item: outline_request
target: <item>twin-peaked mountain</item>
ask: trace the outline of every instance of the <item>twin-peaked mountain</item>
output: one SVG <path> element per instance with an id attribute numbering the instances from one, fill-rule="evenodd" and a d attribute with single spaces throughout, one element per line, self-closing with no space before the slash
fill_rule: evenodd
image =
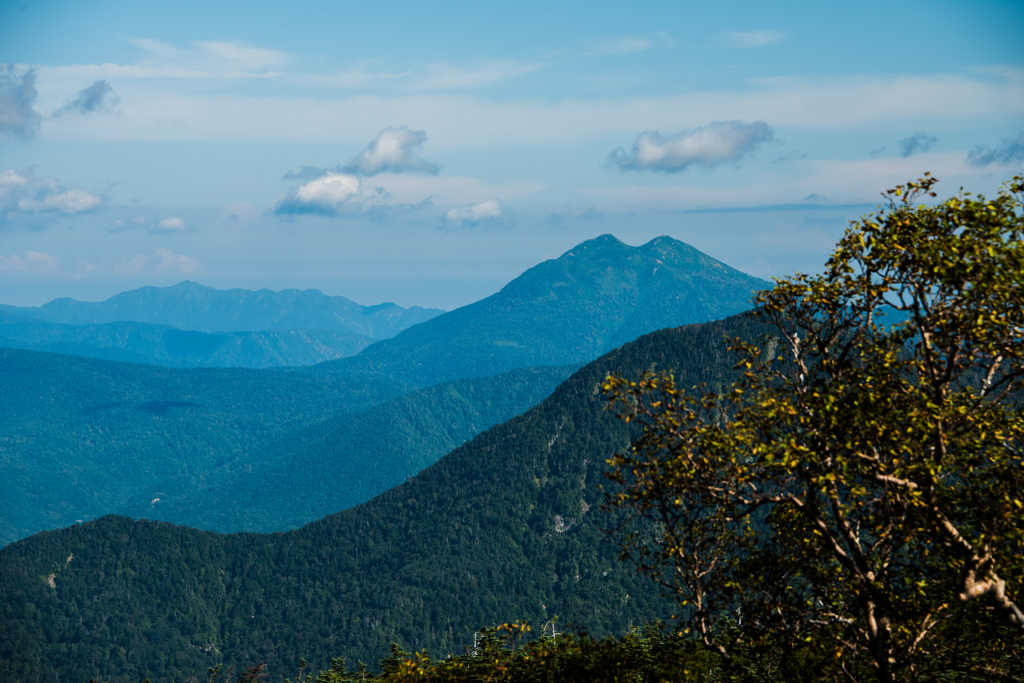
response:
<path id="1" fill-rule="evenodd" d="M 437 309 L 402 308 L 390 303 L 364 307 L 340 296 L 329 297 L 316 290 L 217 290 L 187 281 L 167 288 L 146 287 L 122 293 L 102 302 L 82 302 L 64 297 L 37 308 L 0 306 L 0 346 L 176 367 L 251 367 L 311 366 L 338 359 L 339 363 L 318 365 L 316 372 L 390 375 L 419 387 L 456 378 L 485 376 L 520 367 L 582 363 L 642 334 L 668 326 L 718 319 L 747 308 L 751 292 L 768 286 L 768 282 L 749 277 L 679 241 L 663 236 L 640 247 L 629 247 L 609 234 L 584 242 L 557 259 L 546 261 L 531 269 L 492 296 L 446 314 Z"/>
<path id="2" fill-rule="evenodd" d="M 562 365 L 585 362 L 646 333 L 662 328 L 720 319 L 750 308 L 752 293 L 771 284 L 739 272 L 684 243 L 668 237 L 659 237 L 639 247 L 630 247 L 608 234 L 582 243 L 560 257 L 532 267 L 493 296 L 438 316 L 367 348 L 355 356 L 319 364 L 309 371 L 333 374 L 386 374 L 418 386 L 464 377 L 486 376 L 518 367 L 542 365 Z"/>

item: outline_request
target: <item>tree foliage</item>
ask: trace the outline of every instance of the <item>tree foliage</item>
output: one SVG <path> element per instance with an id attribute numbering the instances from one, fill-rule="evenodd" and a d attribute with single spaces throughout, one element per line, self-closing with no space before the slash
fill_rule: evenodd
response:
<path id="1" fill-rule="evenodd" d="M 669 374 L 647 373 L 639 383 L 610 375 L 603 386 L 622 417 L 644 427 L 629 451 L 614 456 L 612 476 L 624 488 L 608 498 L 610 506 L 656 522 L 658 532 L 622 534 L 623 552 L 677 600 L 684 625 L 728 662 L 737 644 L 788 654 L 803 664 L 785 676 L 870 680 L 946 680 L 968 675 L 1020 681 L 1024 656 L 1024 428 L 1020 398 L 1024 356 L 1024 177 L 1014 177 L 993 200 L 964 193 L 931 206 L 917 203 L 934 194 L 935 179 L 928 177 L 888 191 L 887 204 L 849 227 L 820 275 L 796 275 L 757 295 L 757 315 L 775 329 L 760 345 L 734 341 L 743 378 L 725 391 L 686 390 Z"/>

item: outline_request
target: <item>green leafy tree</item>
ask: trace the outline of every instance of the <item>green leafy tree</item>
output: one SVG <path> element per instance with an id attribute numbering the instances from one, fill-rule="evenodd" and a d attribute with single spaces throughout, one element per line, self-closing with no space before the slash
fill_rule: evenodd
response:
<path id="1" fill-rule="evenodd" d="M 845 680 L 1021 680 L 1024 636 L 1024 422 L 1021 415 L 1021 383 L 1024 370 L 1024 176 L 1011 179 L 994 200 L 966 193 L 929 206 L 917 202 L 934 194 L 932 177 L 887 191 L 888 201 L 878 212 L 850 225 L 820 276 L 796 275 L 757 295 L 755 315 L 774 327 L 760 346 L 735 340 L 743 379 L 724 391 L 684 390 L 669 373 L 648 373 L 638 383 L 610 375 L 603 386 L 622 418 L 643 427 L 629 451 L 614 457 L 611 477 L 622 487 L 608 499 L 611 506 L 648 521 L 621 535 L 623 553 L 678 601 L 682 623 L 729 664 L 736 649 L 783 653 L 783 679 L 834 678 Z"/>

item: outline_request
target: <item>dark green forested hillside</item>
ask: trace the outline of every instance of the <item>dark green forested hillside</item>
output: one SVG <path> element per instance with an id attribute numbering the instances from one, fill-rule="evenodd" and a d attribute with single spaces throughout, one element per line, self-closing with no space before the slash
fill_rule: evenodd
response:
<path id="1" fill-rule="evenodd" d="M 288 433 L 340 414 L 357 412 L 407 392 L 409 387 L 384 379 L 325 377 L 240 369 L 203 369 L 185 370 L 0 348 L 0 542 L 9 542 L 39 530 L 69 524 L 113 511 L 141 490 L 200 486 L 207 477 Z"/>
<path id="2" fill-rule="evenodd" d="M 543 262 L 516 278 L 497 294 L 415 326 L 393 338 L 372 345 L 355 356 L 316 365 L 309 372 L 349 374 L 383 374 L 419 386 L 460 378 L 491 375 L 517 367 L 569 364 L 588 361 L 613 348 L 656 329 L 723 318 L 749 308 L 752 293 L 771 284 L 746 275 L 677 240 L 662 236 L 640 247 L 629 247 L 609 234 L 581 243 L 559 258 Z"/>
<path id="3" fill-rule="evenodd" d="M 206 485 L 170 491 L 143 491 L 116 512 L 133 518 L 149 518 L 223 532 L 244 531 L 278 531 L 297 528 L 318 518 L 362 503 L 411 477 L 448 452 L 493 425 L 504 422 L 542 401 L 576 368 L 572 367 L 518 369 L 495 377 L 460 380 L 419 390 L 356 414 L 336 417 L 290 434 L 268 446 L 231 462 L 210 476 Z M 296 482 L 301 482 L 301 496 L 280 496 Z M 159 495 L 159 504 L 150 502 Z"/>
<path id="4" fill-rule="evenodd" d="M 464 380 L 419 390 L 373 408 L 369 407 L 405 391 L 398 383 L 366 379 L 311 378 L 283 373 L 231 371 L 209 374 L 12 351 L 0 354 L 0 397 L 9 402 L 0 412 L 0 493 L 0 522 L 8 525 L 0 541 L 6 543 L 34 532 L 116 512 L 227 532 L 286 530 L 362 502 L 411 476 L 483 430 L 523 412 L 548 396 L 573 368 L 523 368 L 498 377 Z M 280 496 L 282 484 L 297 476 L 315 483 L 297 502 Z"/>
<path id="5" fill-rule="evenodd" d="M 36 535 L 0 549 L 0 679 L 7 681 L 108 680 L 112 682 L 181 681 L 221 661 L 236 665 L 266 659 L 274 676 L 292 675 L 301 656 L 315 668 L 327 668 L 332 654 L 373 663 L 386 655 L 390 640 L 438 655 L 463 649 L 477 627 L 518 618 L 539 622 L 554 615 L 586 625 L 595 635 L 623 631 L 631 624 L 666 615 L 665 605 L 633 571 L 616 563 L 617 549 L 602 540 L 600 508 L 603 460 L 629 442 L 625 426 L 607 411 L 597 386 L 609 370 L 636 375 L 649 368 L 676 367 L 684 382 L 723 384 L 734 376 L 723 334 L 755 338 L 766 329 L 742 316 L 724 321 L 657 332 L 602 357 L 563 383 L 548 400 L 521 416 L 485 432 L 408 481 L 365 504 L 288 533 L 220 535 L 161 523 L 114 517 Z M 296 477 L 279 483 L 279 497 L 297 502 L 314 483 Z"/>
<path id="6" fill-rule="evenodd" d="M 83 325 L 67 325 L 14 316 L 0 312 L 0 346 L 174 367 L 232 367 L 265 368 L 309 365 L 353 355 L 373 342 L 369 337 L 348 331 L 296 329 L 247 332 L 230 332 L 213 334 L 139 322 L 117 322 Z"/>

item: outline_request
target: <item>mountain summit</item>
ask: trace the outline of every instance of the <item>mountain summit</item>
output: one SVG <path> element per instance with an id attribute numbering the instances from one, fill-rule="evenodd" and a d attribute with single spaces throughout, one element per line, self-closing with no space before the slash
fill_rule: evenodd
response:
<path id="1" fill-rule="evenodd" d="M 492 296 L 421 323 L 388 340 L 374 344 L 353 357 L 322 363 L 313 371 L 335 373 L 382 373 L 419 386 L 460 378 L 494 375 L 520 366 L 565 365 L 587 361 L 653 330 L 723 318 L 749 308 L 752 293 L 771 284 L 740 272 L 682 242 L 663 235 L 639 247 L 630 247 L 609 234 L 585 241 L 559 257 L 534 266 Z"/>

